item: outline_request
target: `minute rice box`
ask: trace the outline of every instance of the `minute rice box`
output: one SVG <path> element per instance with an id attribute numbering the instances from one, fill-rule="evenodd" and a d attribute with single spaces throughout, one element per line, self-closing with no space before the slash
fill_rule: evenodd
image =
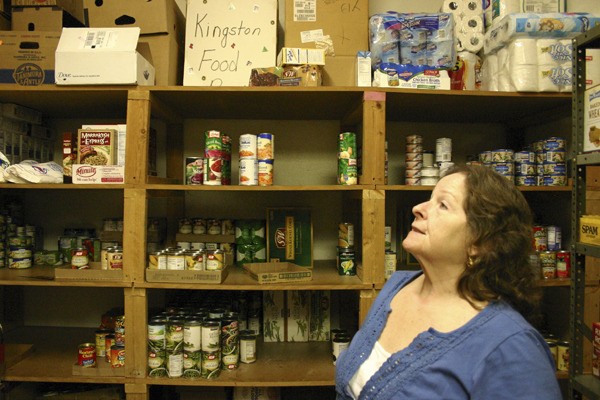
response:
<path id="1" fill-rule="evenodd" d="M 78 129 L 77 152 L 77 164 L 83 164 L 95 166 L 106 165 L 117 165 L 117 147 L 118 135 L 117 130 L 113 129 Z"/>

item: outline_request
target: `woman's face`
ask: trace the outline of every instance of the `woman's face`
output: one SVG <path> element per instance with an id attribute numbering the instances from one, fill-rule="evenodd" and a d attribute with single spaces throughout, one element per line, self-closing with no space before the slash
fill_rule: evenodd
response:
<path id="1" fill-rule="evenodd" d="M 458 263 L 465 266 L 467 255 L 467 218 L 463 206 L 466 193 L 466 176 L 461 173 L 454 173 L 441 179 L 435 187 L 429 200 L 413 207 L 413 213 L 415 217 L 411 230 L 403 241 L 403 247 L 422 262 L 437 263 Z"/>

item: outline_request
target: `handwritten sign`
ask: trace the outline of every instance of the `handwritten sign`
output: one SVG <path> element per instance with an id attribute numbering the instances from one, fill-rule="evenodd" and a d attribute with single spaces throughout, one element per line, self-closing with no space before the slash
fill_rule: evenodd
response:
<path id="1" fill-rule="evenodd" d="M 183 86 L 248 86 L 252 68 L 275 67 L 276 58 L 277 26 L 277 0 L 255 0 L 251 1 L 235 0 L 230 1 L 216 0 L 190 0 L 187 6 L 184 76 Z"/>

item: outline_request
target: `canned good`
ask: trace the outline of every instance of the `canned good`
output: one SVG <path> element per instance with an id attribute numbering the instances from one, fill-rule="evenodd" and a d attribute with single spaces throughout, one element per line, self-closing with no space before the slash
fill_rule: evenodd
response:
<path id="1" fill-rule="evenodd" d="M 180 218 L 178 222 L 178 233 L 183 234 L 188 234 L 192 233 L 193 226 L 192 221 L 191 219 L 187 218 Z"/>
<path id="2" fill-rule="evenodd" d="M 119 368 L 124 367 L 125 363 L 125 346 L 120 344 L 117 344 L 112 346 L 110 350 L 111 354 L 111 367 L 114 368 Z"/>
<path id="3" fill-rule="evenodd" d="M 537 186 L 538 184 L 537 177 L 534 175 L 517 175 L 515 178 L 515 184 L 518 186 Z"/>
<path id="4" fill-rule="evenodd" d="M 115 344 L 115 335 L 111 333 L 110 333 L 105 336 L 105 360 L 106 362 L 111 363 L 111 352 L 109 351 Z"/>
<path id="5" fill-rule="evenodd" d="M 243 363 L 252 363 L 256 361 L 256 336 L 253 331 L 246 330 L 240 332 L 239 344 L 240 348 L 240 361 Z"/>
<path id="6" fill-rule="evenodd" d="M 258 185 L 258 178 L 259 174 L 258 161 L 257 159 L 239 159 L 239 184 L 247 186 L 254 186 Z"/>
<path id="7" fill-rule="evenodd" d="M 562 239 L 561 228 L 557 226 L 546 226 L 547 236 L 547 250 L 557 251 L 562 248 Z"/>
<path id="8" fill-rule="evenodd" d="M 71 254 L 71 269 L 82 269 L 89 268 L 88 250 L 85 248 L 79 247 L 81 248 L 72 249 Z"/>
<path id="9" fill-rule="evenodd" d="M 561 162 L 544 162 L 543 165 L 543 169 L 544 175 L 551 175 L 549 176 L 556 175 L 562 175 L 566 176 L 567 171 L 566 164 L 567 163 Z"/>
<path id="10" fill-rule="evenodd" d="M 531 162 L 515 162 L 515 175 L 520 176 L 532 176 L 536 174 L 536 164 Z"/>
<path id="11" fill-rule="evenodd" d="M 185 178 L 185 184 L 190 185 L 199 185 L 203 184 L 203 166 L 204 162 L 202 157 L 186 157 Z"/>
<path id="12" fill-rule="evenodd" d="M 479 161 L 485 164 L 488 164 L 492 162 L 492 151 L 484 151 L 480 153 L 479 154 Z"/>
<path id="13" fill-rule="evenodd" d="M 185 270 L 186 267 L 185 262 L 185 258 L 184 253 L 171 251 L 166 253 L 167 259 L 167 269 L 170 270 Z"/>
<path id="14" fill-rule="evenodd" d="M 494 162 L 513 162 L 514 160 L 514 151 L 511 149 L 496 149 L 491 151 L 491 161 Z"/>
<path id="15" fill-rule="evenodd" d="M 194 218 L 193 221 L 192 233 L 195 234 L 206 234 L 207 232 L 207 222 L 205 219 L 199 218 Z"/>
<path id="16" fill-rule="evenodd" d="M 354 224 L 347 222 L 338 224 L 338 247 L 350 247 L 354 246 Z"/>
<path id="17" fill-rule="evenodd" d="M 212 379 L 217 378 L 220 374 L 220 351 L 202 351 L 201 366 L 201 374 L 203 378 L 208 379 Z"/>
<path id="18" fill-rule="evenodd" d="M 258 160 L 258 186 L 269 186 L 273 185 L 274 179 L 274 160 L 270 159 L 266 160 Z"/>
<path id="19" fill-rule="evenodd" d="M 386 251 L 385 254 L 385 258 L 384 277 L 387 281 L 391 276 L 396 270 L 397 265 L 396 252 L 390 251 Z"/>
<path id="20" fill-rule="evenodd" d="M 106 329 L 99 329 L 95 331 L 95 338 L 96 354 L 97 358 L 105 358 L 106 356 L 106 336 L 110 334 L 111 332 L 110 330 Z"/>
<path id="21" fill-rule="evenodd" d="M 518 163 L 528 163 L 535 164 L 535 153 L 536 152 L 524 150 L 526 151 L 519 151 L 514 153 L 514 161 Z"/>
<path id="22" fill-rule="evenodd" d="M 345 335 L 341 334 L 342 335 L 336 335 L 333 339 L 332 345 L 333 347 L 332 353 L 333 357 L 333 363 L 335 366 L 337 360 L 342 352 L 348 348 L 351 339 L 349 335 Z"/>
<path id="23" fill-rule="evenodd" d="M 93 343 L 83 343 L 78 346 L 78 365 L 84 367 L 96 367 L 96 345 Z"/>
<path id="24" fill-rule="evenodd" d="M 257 136 L 252 134 L 241 134 L 239 140 L 239 157 L 240 161 L 247 159 L 257 159 Z"/>
<path id="25" fill-rule="evenodd" d="M 562 371 L 569 371 L 570 360 L 570 356 L 569 352 L 570 344 L 568 341 L 557 341 L 557 370 Z"/>
<path id="26" fill-rule="evenodd" d="M 423 163 L 423 153 L 406 153 L 405 156 L 405 161 L 408 162 L 412 161 L 415 162 L 419 162 Z"/>
<path id="27" fill-rule="evenodd" d="M 556 252 L 552 251 L 541 251 L 540 254 L 540 263 L 542 270 L 542 277 L 545 279 L 552 279 L 556 278 L 557 274 L 556 256 Z"/>
<path id="28" fill-rule="evenodd" d="M 213 250 L 211 251 L 207 251 L 206 256 L 206 270 L 211 271 L 218 270 L 222 270 L 224 267 L 224 255 L 223 251 L 219 250 Z"/>
<path id="29" fill-rule="evenodd" d="M 436 159 L 436 162 L 448 162 L 452 160 L 452 140 L 449 138 L 437 138 L 436 141 L 436 151 L 435 155 Z"/>
<path id="30" fill-rule="evenodd" d="M 358 184 L 358 166 L 356 158 L 338 158 L 338 164 L 337 183 L 341 185 L 354 185 Z"/>
<path id="31" fill-rule="evenodd" d="M 410 186 L 420 186 L 421 184 L 421 178 L 405 178 L 405 185 Z"/>
<path id="32" fill-rule="evenodd" d="M 533 246 L 536 251 L 543 251 L 547 250 L 548 240 L 546 227 L 537 225 L 533 227 L 533 242 L 534 240 Z"/>
<path id="33" fill-rule="evenodd" d="M 189 318 L 184 322 L 183 331 L 183 345 L 184 351 L 192 352 L 201 351 L 201 343 L 202 337 L 201 333 L 202 324 L 200 319 L 193 318 Z"/>
<path id="34" fill-rule="evenodd" d="M 384 236 L 385 250 L 387 251 L 391 251 L 392 237 L 392 230 L 391 226 L 385 226 L 384 229 Z"/>
<path id="35" fill-rule="evenodd" d="M 554 150 L 549 150 L 545 151 L 545 156 L 546 156 L 544 160 L 545 162 L 556 163 L 565 163 L 566 161 L 566 150 L 562 149 L 558 149 Z"/>
<path id="36" fill-rule="evenodd" d="M 257 139 L 257 158 L 260 160 L 274 160 L 274 135 L 269 133 L 259 133 Z"/>
<path id="37" fill-rule="evenodd" d="M 543 149 L 546 150 L 564 150 L 566 147 L 566 141 L 564 138 L 556 137 L 550 137 L 543 141 Z"/>
<path id="38" fill-rule="evenodd" d="M 423 137 L 420 135 L 412 134 L 414 135 L 408 135 L 406 138 L 406 143 L 409 144 L 422 143 L 423 141 Z"/>
<path id="39" fill-rule="evenodd" d="M 209 130 L 204 132 L 205 144 L 205 157 L 214 157 L 218 156 L 219 158 L 222 154 L 223 146 L 223 136 L 221 132 L 216 130 Z"/>
<path id="40" fill-rule="evenodd" d="M 111 270 L 123 269 L 123 251 L 122 247 L 114 247 L 109 251 L 107 253 L 107 257 L 108 269 Z"/>
<path id="41" fill-rule="evenodd" d="M 217 319 L 213 319 L 209 318 L 202 323 L 201 330 L 201 347 L 203 352 L 213 352 L 217 351 L 220 347 L 220 321 Z"/>
<path id="42" fill-rule="evenodd" d="M 565 186 L 567 183 L 567 178 L 566 174 L 555 174 L 551 175 L 544 175 L 543 178 L 543 186 Z"/>
<path id="43" fill-rule="evenodd" d="M 556 272 L 557 278 L 569 278 L 570 276 L 571 265 L 570 256 L 570 251 L 561 250 L 556 253 Z"/>
<path id="44" fill-rule="evenodd" d="M 222 180 L 223 172 L 223 168 L 224 160 L 222 156 L 216 157 L 208 157 L 204 159 L 203 172 L 203 184 L 206 185 L 218 186 L 223 184 Z"/>
<path id="45" fill-rule="evenodd" d="M 337 258 L 338 274 L 341 275 L 356 275 L 356 268 L 355 253 L 354 249 L 350 248 L 344 248 L 338 247 L 338 254 Z"/>

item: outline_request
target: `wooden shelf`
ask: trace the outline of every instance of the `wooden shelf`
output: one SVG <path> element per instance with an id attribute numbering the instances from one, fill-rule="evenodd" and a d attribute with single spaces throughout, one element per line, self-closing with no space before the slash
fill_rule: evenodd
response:
<path id="1" fill-rule="evenodd" d="M 538 280 L 538 285 L 542 287 L 570 287 L 571 283 L 571 279 L 569 278 L 563 278 L 559 279 Z"/>
<path id="2" fill-rule="evenodd" d="M 128 187 L 132 187 L 131 185 L 115 184 L 22 184 L 4 183 L 0 183 L 0 189 L 11 189 L 9 190 L 18 189 L 27 189 L 62 190 L 82 190 L 86 189 L 91 190 L 120 190 L 124 189 Z"/>
<path id="3" fill-rule="evenodd" d="M 151 289 L 192 289 L 215 290 L 355 290 L 372 289 L 372 284 L 362 282 L 358 276 L 340 276 L 335 267 L 335 261 L 316 261 L 313 270 L 313 280 L 309 282 L 283 283 L 271 284 L 259 284 L 240 267 L 232 266 L 224 282 L 220 284 L 210 284 L 200 283 L 196 284 L 179 282 L 165 283 L 136 282 L 135 287 L 143 287 Z"/>
<path id="4" fill-rule="evenodd" d="M 88 328 L 24 327 L 15 329 L 6 334 L 7 343 L 29 343 L 33 345 L 33 350 L 14 365 L 9 365 L 2 380 L 24 382 L 68 382 L 125 384 L 125 378 L 121 376 L 86 376 L 73 374 L 73 365 L 77 363 L 78 351 L 78 344 L 94 341 L 94 328 Z M 98 362 L 105 362 L 103 359 Z"/>
<path id="5" fill-rule="evenodd" d="M 255 191 L 262 192 L 275 192 L 298 191 L 358 191 L 375 188 L 374 186 L 364 185 L 309 185 L 303 186 L 293 185 L 287 186 L 283 185 L 265 186 L 251 186 L 229 185 L 218 186 L 200 185 L 187 185 L 175 184 L 171 185 L 161 184 L 146 185 L 146 189 L 151 190 L 158 190 L 163 191 L 167 190 L 178 191 L 243 191 L 253 192 Z"/>
<path id="6" fill-rule="evenodd" d="M 193 379 L 177 378 L 145 378 L 144 383 L 151 385 L 219 386 L 331 386 L 335 384 L 335 371 L 331 351 L 331 344 L 327 342 L 291 343 L 262 343 L 262 340 L 257 340 L 257 362 L 250 364 L 240 364 L 238 369 L 230 371 L 221 371 L 219 377 L 210 380 L 202 378 Z"/>

